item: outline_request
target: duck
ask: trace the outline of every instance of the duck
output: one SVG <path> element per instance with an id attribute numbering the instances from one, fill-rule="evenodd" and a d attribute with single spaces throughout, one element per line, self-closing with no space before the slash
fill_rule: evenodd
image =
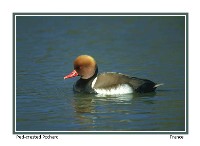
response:
<path id="1" fill-rule="evenodd" d="M 67 79 L 75 77 L 80 76 L 80 77 L 75 83 L 73 86 L 73 90 L 76 92 L 83 93 L 90 93 L 108 95 L 122 94 L 137 93 L 142 93 L 155 92 L 155 91 L 158 86 L 162 85 L 164 84 L 158 84 L 150 80 L 131 76 L 125 74 L 114 72 L 108 72 L 98 73 L 98 68 L 97 64 L 95 60 L 92 56 L 88 55 L 79 55 L 74 61 L 74 67 L 73 71 L 65 76 L 64 75 L 64 79 Z"/>

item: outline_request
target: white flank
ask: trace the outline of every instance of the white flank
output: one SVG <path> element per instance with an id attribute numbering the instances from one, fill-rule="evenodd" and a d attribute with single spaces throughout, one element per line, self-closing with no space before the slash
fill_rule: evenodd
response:
<path id="1" fill-rule="evenodd" d="M 103 89 L 95 89 L 94 87 L 94 89 L 98 94 L 109 95 L 113 95 L 126 94 L 133 93 L 133 89 L 127 84 L 122 84 L 120 85 L 119 85 L 116 87 L 109 90 Z"/>

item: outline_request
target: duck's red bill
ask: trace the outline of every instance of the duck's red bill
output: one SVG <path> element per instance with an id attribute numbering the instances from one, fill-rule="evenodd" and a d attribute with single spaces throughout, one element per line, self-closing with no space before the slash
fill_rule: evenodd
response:
<path id="1" fill-rule="evenodd" d="M 77 74 L 76 70 L 73 70 L 71 73 L 65 76 L 64 75 L 64 79 L 72 78 L 78 76 L 78 72 Z"/>

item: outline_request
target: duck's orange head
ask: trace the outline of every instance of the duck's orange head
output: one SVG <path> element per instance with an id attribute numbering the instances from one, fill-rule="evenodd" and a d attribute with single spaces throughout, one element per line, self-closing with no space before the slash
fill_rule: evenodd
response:
<path id="1" fill-rule="evenodd" d="M 81 55 L 77 57 L 74 62 L 74 70 L 69 74 L 64 77 L 64 79 L 73 78 L 71 77 L 81 76 L 82 79 L 87 79 L 93 76 L 95 73 L 97 67 L 96 62 L 93 57 L 92 57 L 88 55 Z"/>

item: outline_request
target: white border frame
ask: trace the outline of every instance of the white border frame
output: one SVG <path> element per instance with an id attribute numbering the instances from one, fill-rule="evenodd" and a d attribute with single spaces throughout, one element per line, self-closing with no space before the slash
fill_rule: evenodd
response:
<path id="1" fill-rule="evenodd" d="M 15 78 L 14 85 L 15 96 L 14 99 L 14 109 L 13 113 L 15 111 L 14 115 L 14 119 L 13 132 L 15 134 L 61 134 L 178 134 L 176 133 L 187 134 L 188 132 L 188 83 L 188 53 L 188 26 L 188 13 L 169 13 L 165 14 L 163 13 L 159 14 L 155 13 L 155 14 L 150 13 L 144 14 L 140 13 L 136 14 L 128 13 L 120 13 L 122 14 L 114 13 L 76 13 L 70 13 L 64 14 L 66 13 L 59 14 L 61 13 L 56 14 L 46 13 L 37 13 L 33 14 L 31 13 L 21 13 L 17 14 L 13 13 L 14 18 L 14 29 L 13 31 L 15 35 L 13 36 L 14 46 L 14 62 L 15 62 L 14 67 L 14 80 Z M 72 16 L 70 17 L 79 16 L 102 16 L 106 17 L 111 16 L 138 16 L 142 17 L 147 16 L 156 16 L 154 17 L 161 16 L 172 16 L 170 17 L 177 16 L 184 16 L 185 18 L 185 130 L 183 131 L 17 131 L 16 128 L 16 17 L 19 16 L 23 16 L 27 17 L 32 16 L 50 16 L 48 17 L 57 16 Z"/>

